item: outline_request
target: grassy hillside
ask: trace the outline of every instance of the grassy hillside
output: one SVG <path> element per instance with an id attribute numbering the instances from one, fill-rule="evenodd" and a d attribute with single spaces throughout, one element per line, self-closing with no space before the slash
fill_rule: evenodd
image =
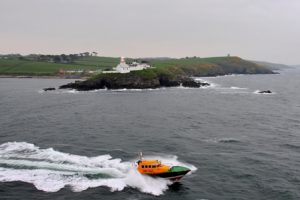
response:
<path id="1" fill-rule="evenodd" d="M 265 67 L 272 70 L 276 70 L 289 69 L 293 67 L 291 66 L 287 66 L 289 65 L 275 63 L 260 61 L 250 61 L 255 63 L 257 64 Z"/>
<path id="2" fill-rule="evenodd" d="M 147 76 L 151 77 L 159 75 L 171 77 L 172 76 L 188 75 L 189 76 L 209 76 L 229 74 L 235 73 L 240 74 L 270 73 L 271 73 L 271 70 L 252 62 L 244 60 L 238 57 L 222 57 L 200 58 L 195 57 L 193 58 L 171 59 L 149 59 L 148 62 L 155 68 L 138 72 L 132 72 L 135 74 L 147 77 Z M 88 56 L 86 57 L 79 58 L 68 64 L 51 62 L 30 60 L 25 57 L 21 59 L 19 58 L 0 59 L 0 75 L 35 75 L 39 76 L 48 75 L 57 75 L 60 69 L 69 70 L 108 70 L 114 68 L 119 62 L 119 58 L 107 57 Z M 129 62 L 133 59 L 127 59 Z M 107 74 L 102 76 L 108 76 Z"/>
<path id="3" fill-rule="evenodd" d="M 234 74 L 232 73 L 241 74 L 272 73 L 272 71 L 262 66 L 255 63 L 244 60 L 238 57 L 212 57 L 208 58 L 189 58 L 162 60 L 164 61 L 158 60 L 152 61 L 152 65 L 159 70 L 163 68 L 167 68 L 169 70 L 179 70 L 183 71 L 186 75 L 195 76 L 209 76 L 229 74 Z"/>
<path id="4" fill-rule="evenodd" d="M 151 60 L 151 64 L 154 68 L 146 69 L 148 70 L 132 71 L 132 72 L 123 74 L 119 73 L 103 74 L 99 74 L 95 76 L 90 78 L 87 83 L 92 85 L 97 82 L 105 81 L 109 80 L 110 83 L 121 82 L 124 84 L 127 82 L 139 82 L 140 80 L 147 81 L 156 79 L 161 82 L 165 80 L 169 82 L 175 82 L 184 78 L 192 76 L 212 76 L 230 74 L 259 74 L 272 73 L 272 71 L 268 69 L 256 64 L 242 59 L 238 57 L 214 57 L 210 58 L 193 58 L 157 60 Z"/>

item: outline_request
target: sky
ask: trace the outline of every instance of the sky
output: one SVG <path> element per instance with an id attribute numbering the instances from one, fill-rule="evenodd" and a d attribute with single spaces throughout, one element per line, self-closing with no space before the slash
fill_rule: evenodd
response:
<path id="1" fill-rule="evenodd" d="M 289 64 L 300 64 L 300 0 L 0 0 L 0 54 L 15 53 L 28 54 L 33 53 L 52 54 L 88 52 L 96 51 L 100 56 L 153 57 L 175 57 L 196 56 L 203 57 L 224 56 L 228 54 L 238 56 L 247 59 Z"/>

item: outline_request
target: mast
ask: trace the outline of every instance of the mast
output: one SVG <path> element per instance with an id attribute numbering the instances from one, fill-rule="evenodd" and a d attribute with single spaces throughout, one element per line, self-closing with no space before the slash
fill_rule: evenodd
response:
<path id="1" fill-rule="evenodd" d="M 139 160 L 143 160 L 143 156 L 141 151 L 139 154 Z"/>

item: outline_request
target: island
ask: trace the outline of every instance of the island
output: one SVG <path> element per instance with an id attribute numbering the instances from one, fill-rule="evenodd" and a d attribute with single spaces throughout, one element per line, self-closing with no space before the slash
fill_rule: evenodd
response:
<path id="1" fill-rule="evenodd" d="M 81 91 L 100 89 L 144 89 L 166 87 L 174 87 L 179 86 L 196 88 L 209 85 L 208 83 L 196 81 L 193 77 L 214 76 L 232 74 L 273 74 L 273 71 L 265 67 L 250 61 L 247 61 L 238 57 L 229 57 L 198 58 L 198 57 L 175 59 L 148 59 L 148 61 L 153 67 L 146 69 L 136 71 L 132 71 L 128 73 L 100 73 L 82 81 L 77 81 L 64 85 L 60 86 L 60 89 L 75 89 Z"/>
<path id="2" fill-rule="evenodd" d="M 93 90 L 98 89 L 121 89 L 125 88 L 130 89 L 143 89 L 165 87 L 175 87 L 179 86 L 186 87 L 198 87 L 207 86 L 210 84 L 197 81 L 192 77 L 217 76 L 231 74 L 270 74 L 274 73 L 272 68 L 268 65 L 262 62 L 248 61 L 239 57 L 233 56 L 214 57 L 202 58 L 195 56 L 191 57 L 177 58 L 160 57 L 150 58 L 126 58 L 122 58 L 114 57 L 108 57 L 98 56 L 96 52 L 82 52 L 84 53 L 70 54 L 52 55 L 32 54 L 25 56 L 18 54 L 0 55 L 0 77 L 6 78 L 10 77 L 25 78 L 37 77 L 52 78 L 65 78 L 80 79 L 82 80 L 60 86 L 60 89 Z M 53 90 L 53 88 L 44 88 L 48 91 Z"/>

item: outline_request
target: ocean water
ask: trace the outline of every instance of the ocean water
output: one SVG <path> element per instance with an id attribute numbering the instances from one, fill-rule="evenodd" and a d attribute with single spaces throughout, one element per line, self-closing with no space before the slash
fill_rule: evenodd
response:
<path id="1" fill-rule="evenodd" d="M 195 78 L 212 83 L 210 87 L 197 89 L 187 88 L 165 88 L 153 90 L 118 90 L 114 91 L 102 90 L 83 92 L 65 90 L 42 92 L 43 87 L 57 87 L 72 80 L 46 79 L 0 79 L 0 199 L 126 199 L 130 200 L 149 199 L 209 199 L 300 199 L 300 69 L 281 70 L 278 75 L 238 75 L 204 78 Z M 140 150 L 147 157 L 156 158 L 170 164 L 187 166 L 192 169 L 191 173 L 184 177 L 180 183 L 172 185 L 167 181 L 140 175 L 135 169 L 135 161 Z M 272 90 L 273 94 L 258 94 L 258 90 Z"/>

